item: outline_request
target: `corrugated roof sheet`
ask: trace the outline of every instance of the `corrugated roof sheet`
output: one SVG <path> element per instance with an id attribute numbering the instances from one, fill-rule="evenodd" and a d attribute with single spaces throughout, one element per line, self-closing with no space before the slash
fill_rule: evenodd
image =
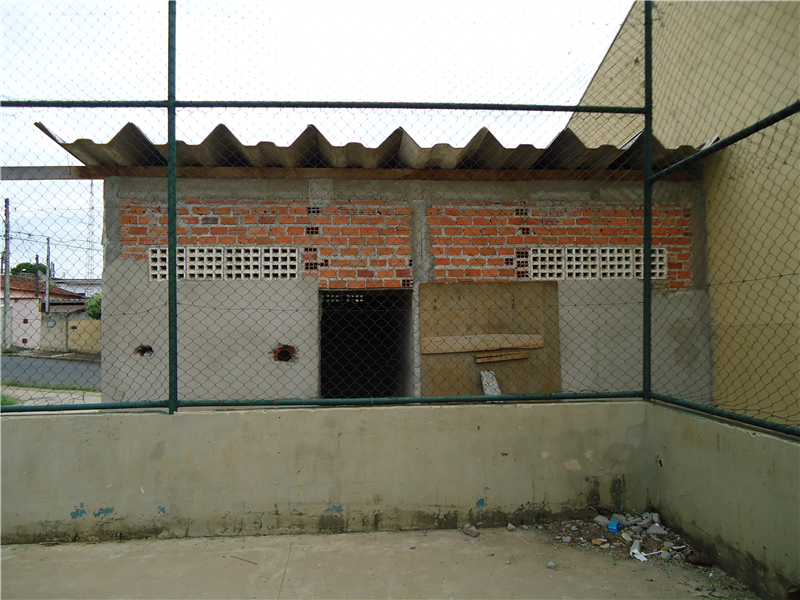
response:
<path id="1" fill-rule="evenodd" d="M 559 169 L 564 170 L 643 169 L 643 136 L 638 136 L 620 148 L 608 145 L 588 149 L 573 132 L 567 129 L 561 132 L 547 148 L 539 149 L 526 144 L 513 148 L 506 148 L 484 127 L 462 148 L 455 148 L 447 144 L 437 144 L 430 148 L 422 148 L 402 128 L 398 128 L 376 148 L 369 148 L 360 143 L 349 143 L 344 146 L 333 146 L 314 125 L 309 125 L 290 146 L 280 147 L 266 140 L 253 146 L 245 146 L 225 125 L 220 124 L 197 146 L 177 140 L 177 166 L 182 167 L 237 167 L 419 169 Z M 154 145 L 136 125 L 128 123 L 108 143 L 100 144 L 88 139 L 79 139 L 71 143 L 64 142 L 39 122 L 37 127 L 67 151 L 87 166 L 128 167 L 167 166 L 167 145 Z M 695 153 L 696 149 L 687 146 L 667 150 L 655 139 L 654 160 L 657 169 L 665 168 Z"/>

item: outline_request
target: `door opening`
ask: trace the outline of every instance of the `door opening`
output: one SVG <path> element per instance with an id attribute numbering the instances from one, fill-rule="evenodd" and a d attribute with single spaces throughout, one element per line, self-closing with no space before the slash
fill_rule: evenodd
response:
<path id="1" fill-rule="evenodd" d="M 321 291 L 321 397 L 328 398 L 394 397 L 407 395 L 405 388 L 406 371 L 412 363 L 405 350 L 410 347 L 412 294 L 410 290 L 376 290 L 353 292 Z"/>

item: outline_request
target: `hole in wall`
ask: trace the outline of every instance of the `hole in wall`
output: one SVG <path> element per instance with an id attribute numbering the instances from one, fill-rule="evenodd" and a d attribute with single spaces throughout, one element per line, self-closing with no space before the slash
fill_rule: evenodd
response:
<path id="1" fill-rule="evenodd" d="M 289 345 L 281 345 L 273 350 L 273 357 L 276 362 L 293 362 L 296 360 L 297 350 L 293 347 Z"/>
<path id="2" fill-rule="evenodd" d="M 134 349 L 134 353 L 135 353 L 142 357 L 149 357 L 153 356 L 154 352 L 152 346 L 146 345 L 139 345 Z"/>

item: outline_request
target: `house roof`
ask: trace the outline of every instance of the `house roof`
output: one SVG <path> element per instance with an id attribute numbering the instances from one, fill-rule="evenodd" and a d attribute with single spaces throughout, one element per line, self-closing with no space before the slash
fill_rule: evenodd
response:
<path id="1" fill-rule="evenodd" d="M 374 149 L 355 142 L 334 147 L 315 126 L 309 125 L 291 145 L 282 147 L 266 140 L 251 146 L 244 145 L 225 125 L 219 124 L 200 144 L 190 145 L 180 141 L 176 143 L 178 167 L 249 167 L 303 169 L 428 169 L 563 170 L 578 171 L 617 170 L 640 170 L 644 167 L 643 136 L 637 136 L 620 147 L 606 145 L 589 149 L 570 129 L 565 129 L 544 149 L 525 144 L 512 148 L 505 148 L 488 129 L 483 128 L 462 148 L 455 148 L 447 144 L 437 144 L 430 148 L 422 148 L 400 127 Z M 167 144 L 153 144 L 135 124 L 129 122 L 107 143 L 100 143 L 87 139 L 79 139 L 71 143 L 65 142 L 39 122 L 37 127 L 85 165 L 101 167 L 165 167 L 167 163 Z M 687 145 L 668 150 L 654 140 L 654 161 L 658 171 L 696 153 L 695 149 Z"/>
<path id="2" fill-rule="evenodd" d="M 11 275 L 9 281 L 9 286 L 10 290 L 20 292 L 29 292 L 32 298 L 36 298 L 36 281 L 35 277 L 18 276 Z M 70 299 L 81 300 L 86 298 L 82 295 L 50 284 L 50 294 L 51 298 Z M 46 284 L 44 278 L 39 280 L 39 292 L 43 298 L 46 290 Z M 5 280 L 5 274 L 0 277 L 0 282 L 4 290 Z"/>

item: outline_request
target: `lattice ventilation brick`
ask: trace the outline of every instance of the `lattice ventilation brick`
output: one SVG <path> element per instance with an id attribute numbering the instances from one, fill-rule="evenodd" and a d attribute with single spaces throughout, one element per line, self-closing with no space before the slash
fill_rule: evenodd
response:
<path id="1" fill-rule="evenodd" d="M 249 280 L 272 279 L 294 279 L 298 277 L 299 265 L 299 254 L 296 248 L 270 246 L 266 247 L 177 246 L 177 278 L 189 280 Z M 169 275 L 168 262 L 168 249 L 163 247 L 150 247 L 149 252 L 149 275 L 151 281 L 167 280 Z"/>
<path id="2" fill-rule="evenodd" d="M 584 279 L 643 279 L 643 248 L 628 246 L 608 247 L 586 246 L 538 246 L 530 249 L 530 279 L 535 280 Z M 663 247 L 654 247 L 651 254 L 652 258 L 651 266 L 653 279 L 667 279 L 667 249 Z"/>

